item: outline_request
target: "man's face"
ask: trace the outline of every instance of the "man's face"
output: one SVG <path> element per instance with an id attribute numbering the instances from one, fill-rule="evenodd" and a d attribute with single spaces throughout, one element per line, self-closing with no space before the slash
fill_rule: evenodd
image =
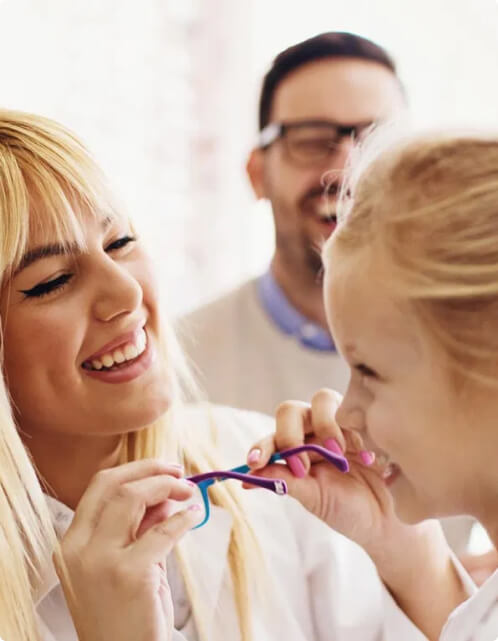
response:
<path id="1" fill-rule="evenodd" d="M 279 139 L 265 150 L 254 150 L 247 167 L 257 197 L 269 199 L 272 206 L 276 230 L 276 250 L 282 263 L 291 271 L 300 270 L 314 278 L 321 267 L 321 259 L 317 248 L 335 229 L 336 193 L 341 183 L 342 175 L 352 143 L 351 138 L 342 138 L 339 146 L 322 160 L 310 163 L 296 163 L 289 155 L 289 149 L 284 140 Z M 346 125 L 384 120 L 400 111 L 404 105 L 404 99 L 398 81 L 392 72 L 378 63 L 360 60 L 343 58 L 323 60 L 306 64 L 287 76 L 277 88 L 273 99 L 270 121 L 276 123 L 315 120 L 331 121 Z M 325 196 L 325 184 L 330 184 Z"/>

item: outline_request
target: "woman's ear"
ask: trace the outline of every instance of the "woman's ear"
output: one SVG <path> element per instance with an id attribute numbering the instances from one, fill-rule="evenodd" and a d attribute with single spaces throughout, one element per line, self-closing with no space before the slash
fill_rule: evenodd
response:
<path id="1" fill-rule="evenodd" d="M 264 152 L 261 148 L 256 148 L 251 151 L 246 164 L 246 170 L 254 193 L 257 199 L 261 199 L 266 198 L 266 192 L 264 184 Z"/>

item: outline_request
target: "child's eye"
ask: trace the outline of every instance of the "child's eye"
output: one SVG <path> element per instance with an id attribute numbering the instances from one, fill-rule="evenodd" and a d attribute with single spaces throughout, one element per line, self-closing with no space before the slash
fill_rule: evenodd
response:
<path id="1" fill-rule="evenodd" d="M 126 246 L 130 243 L 136 242 L 136 237 L 126 235 L 110 244 L 105 248 L 105 252 L 118 250 Z"/>
<path id="2" fill-rule="evenodd" d="M 43 282 L 38 284 L 32 288 L 27 290 L 19 290 L 27 297 L 37 297 L 39 298 L 56 291 L 64 287 L 70 280 L 73 276 L 73 274 L 62 274 L 56 278 L 47 282 Z"/>
<path id="3" fill-rule="evenodd" d="M 378 376 L 376 372 L 375 372 L 370 368 L 364 364 L 359 364 L 355 365 L 355 369 L 363 376 L 371 379 L 375 379 L 379 377 Z"/>

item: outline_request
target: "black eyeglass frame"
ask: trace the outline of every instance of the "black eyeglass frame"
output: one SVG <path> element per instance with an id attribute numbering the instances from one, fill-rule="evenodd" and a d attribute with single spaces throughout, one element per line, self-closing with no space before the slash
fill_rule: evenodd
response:
<path id="1" fill-rule="evenodd" d="M 272 122 L 267 125 L 259 132 L 258 141 L 259 148 L 264 150 L 270 147 L 274 142 L 285 137 L 288 131 L 308 127 L 314 127 L 328 129 L 335 129 L 337 133 L 336 139 L 338 144 L 343 137 L 352 137 L 356 138 L 361 133 L 370 127 L 375 127 L 375 121 L 366 121 L 348 124 L 330 120 L 314 119 L 312 120 L 300 120 L 292 121 Z"/>

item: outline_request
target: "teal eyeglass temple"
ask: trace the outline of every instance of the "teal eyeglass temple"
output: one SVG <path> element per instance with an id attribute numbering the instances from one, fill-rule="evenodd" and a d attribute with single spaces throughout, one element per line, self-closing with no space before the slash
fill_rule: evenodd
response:
<path id="1" fill-rule="evenodd" d="M 207 489 L 215 483 L 229 479 L 235 479 L 259 487 L 270 490 L 279 495 L 287 495 L 287 485 L 283 479 L 271 479 L 263 477 L 257 477 L 250 474 L 250 467 L 246 464 L 227 470 L 217 470 L 188 477 L 188 479 L 196 484 L 201 492 L 205 510 L 205 516 L 201 523 L 192 529 L 196 529 L 204 525 L 210 518 L 210 503 Z M 269 464 L 277 462 L 302 452 L 312 452 L 320 455 L 344 473 L 349 471 L 349 465 L 347 459 L 321 446 L 309 444 L 287 449 L 273 454 L 269 460 Z"/>

